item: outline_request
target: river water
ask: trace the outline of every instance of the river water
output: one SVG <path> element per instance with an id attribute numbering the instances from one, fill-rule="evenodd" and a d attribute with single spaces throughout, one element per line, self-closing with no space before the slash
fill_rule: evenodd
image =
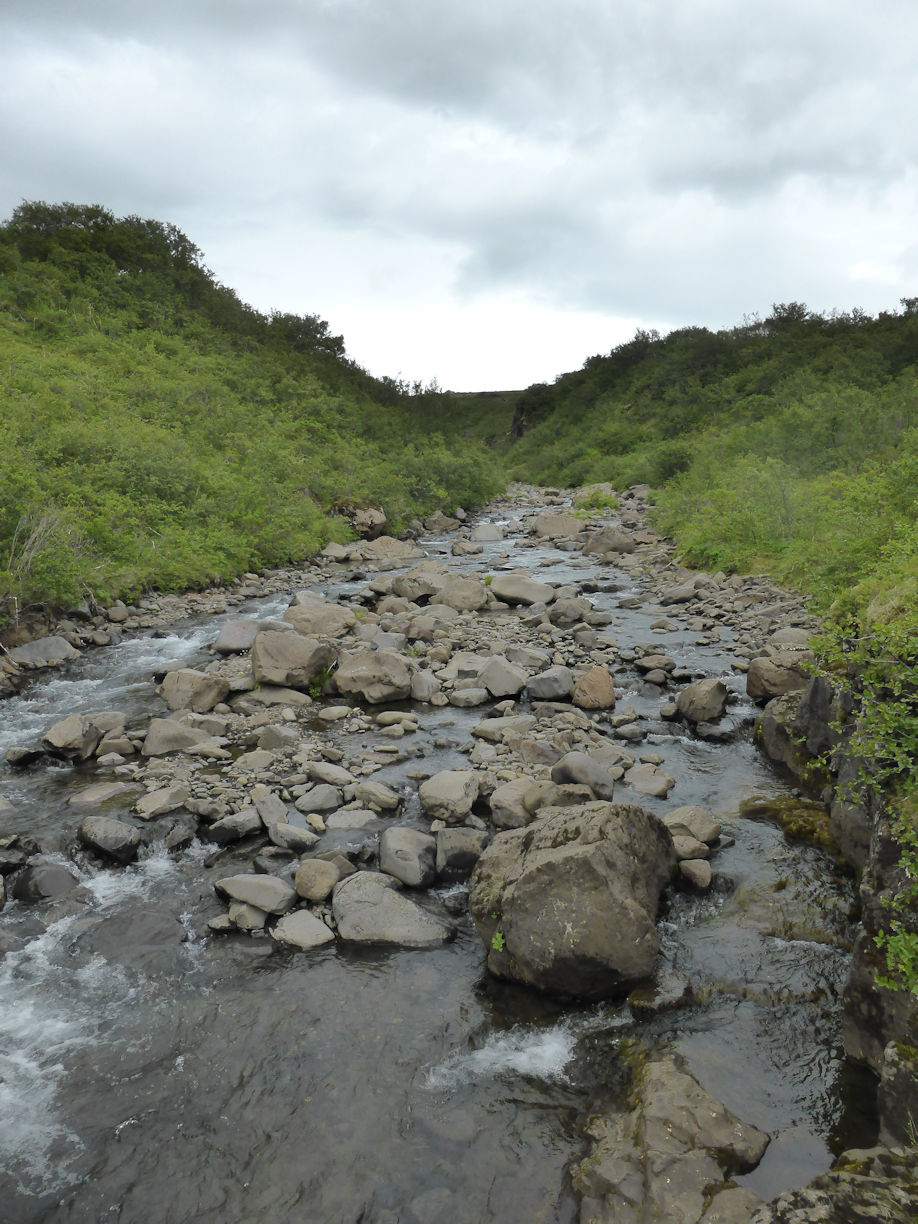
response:
<path id="1" fill-rule="evenodd" d="M 684 626 L 661 634 L 650 629 L 660 609 L 621 607 L 641 592 L 624 572 L 591 566 L 547 547 L 521 550 L 509 560 L 554 583 L 595 581 L 594 605 L 611 613 L 618 647 L 651 640 L 681 664 L 725 678 L 737 697 L 729 713 L 740 734 L 724 745 L 695 739 L 679 725 L 652 721 L 660 704 L 625 667 L 616 675 L 620 702 L 652 720 L 642 750 L 658 751 L 677 784 L 668 801 L 636 799 L 656 811 L 696 802 L 713 812 L 736 842 L 715 857 L 715 887 L 703 897 L 674 892 L 662 912 L 662 971 L 691 980 L 696 1002 L 638 1022 L 623 1002 L 573 1006 L 486 977 L 482 946 L 466 916 L 459 918 L 456 941 L 434 951 L 372 950 L 339 944 L 303 955 L 279 950 L 267 939 L 208 937 L 206 921 L 221 911 L 212 880 L 233 870 L 232 851 L 212 866 L 213 847 L 196 842 L 176 855 L 154 845 L 131 867 L 110 869 L 67 851 L 78 818 L 65 804 L 73 788 L 95 780 L 90 767 L 44 766 L 22 773 L 0 764 L 0 790 L 18 809 L 5 831 L 36 836 L 81 877 L 79 892 L 47 908 L 8 903 L 0 920 L 0 1106 L 0 1218 L 7 1224 L 104 1221 L 359 1224 L 569 1223 L 578 1217 L 567 1169 L 585 1153 L 581 1123 L 592 1110 L 617 1107 L 634 1041 L 676 1049 L 708 1091 L 773 1138 L 761 1166 L 741 1180 L 764 1198 L 805 1181 L 829 1165 L 832 1153 L 872 1137 L 868 1087 L 844 1065 L 839 1042 L 839 995 L 846 967 L 853 888 L 820 850 L 790 843 L 772 823 L 740 815 L 744 799 L 787 796 L 790 787 L 753 748 L 742 678 L 730 672 L 729 640 L 700 644 Z M 89 653 L 71 668 L 0 705 L 0 749 L 34 741 L 56 720 L 74 711 L 119 708 L 133 718 L 163 710 L 149 677 L 165 661 L 202 662 L 223 618 L 276 616 L 288 599 L 275 597 L 212 620 L 179 622 L 167 636 L 140 638 Z M 422 726 L 412 744 L 430 770 L 467 764 L 459 749 L 484 712 L 418 706 Z M 419 759 L 411 756 L 375 776 L 404 788 Z M 498 563 L 510 539 L 465 562 L 468 569 Z M 357 580 L 329 586 L 336 599 L 364 585 Z"/>

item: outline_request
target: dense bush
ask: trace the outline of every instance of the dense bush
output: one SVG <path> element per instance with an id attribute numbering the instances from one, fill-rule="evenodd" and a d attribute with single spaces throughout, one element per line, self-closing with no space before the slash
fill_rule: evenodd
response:
<path id="1" fill-rule="evenodd" d="M 397 530 L 411 517 L 441 507 L 480 502 L 498 491 L 503 480 L 491 453 L 471 438 L 451 447 L 417 414 L 418 398 L 390 380 L 376 381 L 347 358 L 343 344 L 317 316 L 260 315 L 212 278 L 194 245 L 174 227 L 134 217 L 118 219 L 99 206 L 25 204 L 0 231 L 0 332 L 3 445 L 0 449 L 0 613 L 8 618 L 28 603 L 66 604 L 89 591 L 101 599 L 154 587 L 177 589 L 226 579 L 240 572 L 305 557 L 347 530 L 328 508 L 340 500 L 380 502 Z"/>

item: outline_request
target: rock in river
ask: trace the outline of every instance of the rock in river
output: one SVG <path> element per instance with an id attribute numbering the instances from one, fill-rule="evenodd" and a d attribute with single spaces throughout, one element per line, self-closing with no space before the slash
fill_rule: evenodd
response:
<path id="1" fill-rule="evenodd" d="M 655 920 L 660 894 L 673 873 L 675 857 L 670 834 L 655 815 L 639 807 L 598 802 L 561 809 L 544 809 L 535 825 L 499 834 L 481 856 L 472 875 L 469 909 L 488 952 L 488 967 L 496 975 L 529 984 L 552 993 L 590 998 L 608 997 L 652 973 L 659 948 Z"/>
<path id="2" fill-rule="evenodd" d="M 333 899 L 333 911 L 340 939 L 368 943 L 388 943 L 411 947 L 432 947 L 440 945 L 453 937 L 454 929 L 419 906 L 399 892 L 397 882 L 390 876 L 367 871 L 360 871 L 343 880 L 336 886 Z"/>

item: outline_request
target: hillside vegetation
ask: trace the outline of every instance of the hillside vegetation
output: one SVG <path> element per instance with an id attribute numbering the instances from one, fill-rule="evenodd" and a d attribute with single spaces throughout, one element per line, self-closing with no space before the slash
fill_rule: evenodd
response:
<path id="1" fill-rule="evenodd" d="M 249 570 L 303 558 L 348 529 L 332 512 L 338 503 L 372 501 L 382 504 L 395 531 L 412 516 L 457 503 L 474 504 L 498 492 L 502 482 L 498 464 L 485 448 L 467 438 L 460 449 L 448 447 L 407 389 L 391 380 L 374 380 L 347 357 L 343 343 L 318 316 L 258 313 L 213 279 L 195 245 L 174 226 L 136 217 L 118 218 L 100 206 L 29 204 L 19 207 L 0 232 L 0 623 L 33 602 L 65 605 L 88 594 L 103 600 L 153 587 L 169 589 L 204 585 Z"/>
<path id="2" fill-rule="evenodd" d="M 769 572 L 809 594 L 827 621 L 820 651 L 824 670 L 861 692 L 860 723 L 852 745 L 865 763 L 863 783 L 885 788 L 903 856 L 904 882 L 883 935 L 892 979 L 918 995 L 918 299 L 905 299 L 900 310 L 871 318 L 859 311 L 823 317 L 796 303 L 774 306 L 771 316 L 719 333 L 691 327 L 664 336 L 643 332 L 605 356 L 591 357 L 580 370 L 520 393 L 504 445 L 511 475 L 568 486 L 606 480 L 619 487 L 646 481 L 655 488 L 657 527 L 673 538 L 685 562 L 698 568 Z"/>

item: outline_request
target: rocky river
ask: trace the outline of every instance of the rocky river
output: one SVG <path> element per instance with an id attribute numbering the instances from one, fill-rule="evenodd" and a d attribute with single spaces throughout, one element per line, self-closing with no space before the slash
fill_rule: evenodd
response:
<path id="1" fill-rule="evenodd" d="M 766 699 L 801 688 L 812 620 L 801 601 L 764 578 L 684 572 L 646 522 L 646 488 L 595 514 L 558 491 L 519 489 L 483 514 L 429 519 L 412 540 L 373 539 L 329 548 L 308 567 L 247 576 L 228 589 L 75 612 L 47 639 L 8 652 L 7 682 L 20 690 L 0 703 L 0 870 L 0 1218 L 12 1224 L 102 1221 L 363 1224 L 751 1220 L 766 1202 L 825 1173 L 839 1154 L 877 1142 L 873 1076 L 843 1057 L 840 1002 L 857 920 L 855 882 L 821 836 L 823 813 L 753 742 L 754 719 Z"/>

